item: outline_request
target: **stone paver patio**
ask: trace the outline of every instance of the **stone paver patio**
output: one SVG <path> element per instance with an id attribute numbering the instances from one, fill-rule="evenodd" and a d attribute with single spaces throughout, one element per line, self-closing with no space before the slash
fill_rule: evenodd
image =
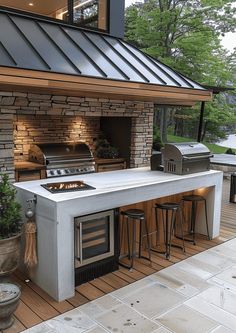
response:
<path id="1" fill-rule="evenodd" d="M 26 333 L 102 333 L 106 332 L 127 333 L 131 332 L 136 333 L 204 333 L 208 332 L 215 333 L 229 333 L 236 332 L 236 238 L 187 259 L 136 282 L 63 314 L 34 327 L 24 331 Z"/>

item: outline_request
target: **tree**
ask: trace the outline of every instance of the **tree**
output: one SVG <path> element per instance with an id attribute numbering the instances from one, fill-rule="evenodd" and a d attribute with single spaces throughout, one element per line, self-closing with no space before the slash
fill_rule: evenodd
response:
<path id="1" fill-rule="evenodd" d="M 131 5 L 126 11 L 126 39 L 140 48 L 145 52 L 158 59 L 181 73 L 202 84 L 222 86 L 235 81 L 233 74 L 236 73 L 235 66 L 235 53 L 231 54 L 222 48 L 220 41 L 221 36 L 227 32 L 236 30 L 236 9 L 234 6 L 235 0 L 146 0 L 144 4 Z M 218 103 L 214 102 L 211 108 L 212 113 L 218 113 L 222 110 Z M 162 118 L 162 123 L 166 126 L 168 119 L 167 115 L 166 120 Z M 230 111 L 228 112 L 224 119 L 227 122 Z M 215 119 L 220 118 L 215 115 Z M 186 111 L 182 111 L 183 115 Z"/>

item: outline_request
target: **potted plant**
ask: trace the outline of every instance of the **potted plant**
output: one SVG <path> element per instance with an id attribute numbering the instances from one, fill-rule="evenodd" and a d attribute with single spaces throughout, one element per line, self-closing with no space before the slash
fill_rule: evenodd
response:
<path id="1" fill-rule="evenodd" d="M 0 277 L 11 273 L 17 268 L 19 260 L 20 252 L 21 228 L 21 205 L 17 202 L 16 197 L 16 191 L 13 187 L 9 180 L 9 176 L 3 172 L 0 176 Z"/>

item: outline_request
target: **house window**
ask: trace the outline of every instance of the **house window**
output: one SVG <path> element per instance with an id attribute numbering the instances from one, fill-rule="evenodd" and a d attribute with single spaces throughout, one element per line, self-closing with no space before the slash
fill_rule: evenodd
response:
<path id="1" fill-rule="evenodd" d="M 55 19 L 59 19 L 71 24 L 75 24 L 78 26 L 86 27 L 106 31 L 108 30 L 108 21 L 107 17 L 108 9 L 108 4 L 109 0 L 55 0 L 51 1 L 31 0 L 26 1 L 16 0 L 15 1 L 9 0 L 0 0 L 0 6 L 8 7 L 29 12 L 49 17 Z"/>
<path id="2" fill-rule="evenodd" d="M 79 0 L 74 2 L 74 23 L 81 26 L 85 26 L 99 29 L 103 30 L 107 30 L 107 0 Z"/>

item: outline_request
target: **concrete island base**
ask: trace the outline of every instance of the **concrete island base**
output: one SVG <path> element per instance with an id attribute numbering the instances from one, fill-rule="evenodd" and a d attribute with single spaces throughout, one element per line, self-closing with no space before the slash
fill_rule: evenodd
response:
<path id="1" fill-rule="evenodd" d="M 207 201 L 210 236 L 213 238 L 219 236 L 220 224 L 221 204 L 223 172 L 213 170 L 187 175 L 177 175 L 156 171 L 150 171 L 150 168 L 136 168 L 124 170 L 56 178 L 53 178 L 53 182 L 59 182 L 73 180 L 81 180 L 95 188 L 95 190 L 62 193 L 58 194 L 52 194 L 39 185 L 51 182 L 51 180 L 46 179 L 15 184 L 19 200 L 24 208 L 28 207 L 26 201 L 36 196 L 37 198 L 36 211 L 38 256 L 39 260 L 38 266 L 30 273 L 31 279 L 57 301 L 61 301 L 73 297 L 75 284 L 74 271 L 74 218 L 80 216 L 164 197 L 190 191 L 194 193 L 204 195 Z M 205 220 L 200 218 L 198 232 L 205 234 Z"/>

